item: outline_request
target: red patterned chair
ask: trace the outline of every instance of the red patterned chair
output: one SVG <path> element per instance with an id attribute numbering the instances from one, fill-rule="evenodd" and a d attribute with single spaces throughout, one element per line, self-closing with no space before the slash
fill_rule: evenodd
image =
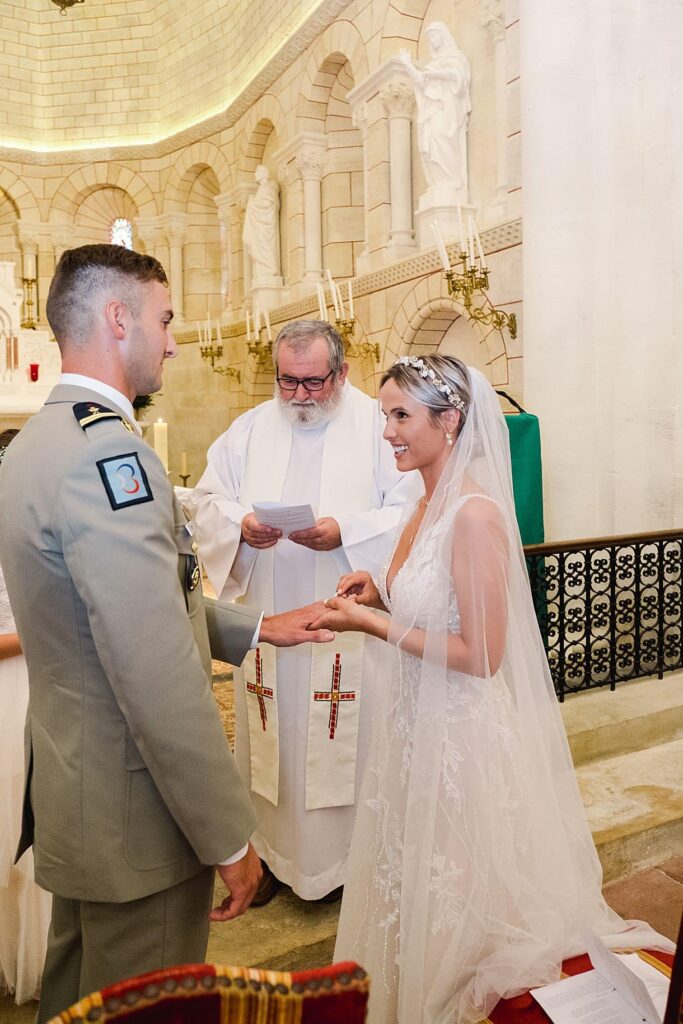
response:
<path id="1" fill-rule="evenodd" d="M 354 963 L 346 962 L 315 970 L 289 973 L 256 969 L 207 965 L 185 965 L 152 972 L 112 985 L 84 998 L 52 1020 L 49 1024 L 104 1024 L 115 1021 L 125 1024 L 361 1024 L 365 1021 L 368 995 L 368 979 L 364 970 Z"/>

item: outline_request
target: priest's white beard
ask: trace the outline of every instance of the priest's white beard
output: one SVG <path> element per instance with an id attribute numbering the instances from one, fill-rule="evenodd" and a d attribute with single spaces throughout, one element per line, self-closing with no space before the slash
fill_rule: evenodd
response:
<path id="1" fill-rule="evenodd" d="M 274 393 L 274 397 L 284 415 L 293 425 L 311 427 L 320 426 L 333 418 L 341 402 L 343 389 L 343 381 L 337 380 L 328 398 L 320 401 L 316 401 L 309 397 L 304 402 L 293 400 L 283 401 L 277 384 Z"/>

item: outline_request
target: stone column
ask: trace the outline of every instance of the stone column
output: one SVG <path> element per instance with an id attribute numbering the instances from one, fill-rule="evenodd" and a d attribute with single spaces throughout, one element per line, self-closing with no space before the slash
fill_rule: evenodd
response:
<path id="1" fill-rule="evenodd" d="M 223 193 L 212 197 L 217 207 L 220 229 L 221 267 L 221 296 L 223 309 L 232 310 L 233 298 L 231 276 L 231 258 L 232 224 L 233 210 L 231 193 Z"/>
<path id="2" fill-rule="evenodd" d="M 367 103 L 363 102 L 356 105 L 352 111 L 352 120 L 354 127 L 358 129 L 361 135 L 363 152 L 363 196 L 364 218 L 364 244 L 363 249 L 356 259 L 356 268 L 358 273 L 363 273 L 367 270 L 368 258 L 368 241 L 369 235 L 368 214 L 369 196 L 367 143 L 368 133 L 368 114 Z"/>
<path id="3" fill-rule="evenodd" d="M 398 256 L 403 255 L 406 248 L 412 248 L 414 241 L 412 218 L 411 130 L 411 117 L 415 107 L 414 88 L 407 83 L 402 81 L 392 81 L 384 86 L 379 92 L 389 119 L 389 144 L 391 219 L 389 246 Z"/>
<path id="4" fill-rule="evenodd" d="M 507 157 L 508 141 L 507 66 L 505 17 L 502 0 L 480 0 L 482 25 L 491 33 L 494 43 L 495 77 L 496 154 L 496 180 L 494 198 L 490 208 L 491 218 L 504 218 L 507 212 L 508 186 L 508 161 Z"/>
<path id="5" fill-rule="evenodd" d="M 304 265 L 303 282 L 312 284 L 323 281 L 321 198 L 321 184 L 327 141 L 325 136 L 306 132 L 304 137 L 300 138 L 295 163 L 303 181 L 304 227 Z"/>
<path id="6" fill-rule="evenodd" d="M 160 227 L 169 247 L 169 284 L 176 322 L 184 322 L 185 318 L 184 312 L 183 249 L 186 238 L 189 219 L 188 215 L 179 213 L 162 214 Z"/>

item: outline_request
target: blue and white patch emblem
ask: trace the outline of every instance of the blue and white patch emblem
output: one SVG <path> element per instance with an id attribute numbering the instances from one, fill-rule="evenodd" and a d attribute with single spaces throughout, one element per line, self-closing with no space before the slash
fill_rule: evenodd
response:
<path id="1" fill-rule="evenodd" d="M 115 510 L 137 504 L 154 500 L 146 473 L 139 461 L 137 453 L 132 453 L 97 461 L 97 465 L 109 499 L 111 507 Z"/>

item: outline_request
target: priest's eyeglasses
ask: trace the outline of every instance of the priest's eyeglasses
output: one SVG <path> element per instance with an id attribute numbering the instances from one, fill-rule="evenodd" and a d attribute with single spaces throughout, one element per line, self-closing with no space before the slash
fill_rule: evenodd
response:
<path id="1" fill-rule="evenodd" d="M 292 392 L 296 391 L 299 385 L 302 385 L 307 392 L 320 391 L 329 378 L 334 375 L 334 371 L 330 371 L 325 377 L 318 377 L 296 378 L 288 376 L 277 376 L 276 379 L 279 386 L 283 391 L 288 391 Z"/>

